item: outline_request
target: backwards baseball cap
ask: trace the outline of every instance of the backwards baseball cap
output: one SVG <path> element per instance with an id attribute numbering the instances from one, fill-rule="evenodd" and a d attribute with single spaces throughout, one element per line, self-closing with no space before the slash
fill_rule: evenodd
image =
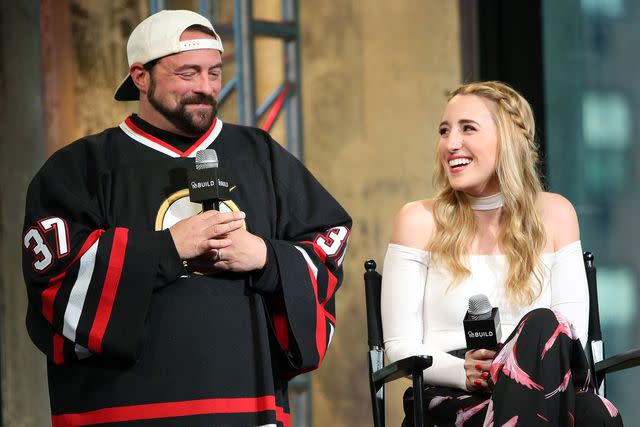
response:
<path id="1" fill-rule="evenodd" d="M 200 49 L 213 49 L 224 52 L 221 39 L 215 31 L 210 21 L 196 12 L 185 10 L 163 10 L 146 18 L 132 31 L 127 44 L 127 54 L 129 68 L 135 63 L 145 64 L 153 60 L 169 55 L 186 51 Z M 129 73 L 118 87 L 114 95 L 115 99 L 121 101 L 131 101 L 139 99 L 139 92 Z M 215 35 L 216 39 L 199 39 L 180 41 L 180 37 L 187 28 L 194 25 L 199 25 L 209 28 Z"/>

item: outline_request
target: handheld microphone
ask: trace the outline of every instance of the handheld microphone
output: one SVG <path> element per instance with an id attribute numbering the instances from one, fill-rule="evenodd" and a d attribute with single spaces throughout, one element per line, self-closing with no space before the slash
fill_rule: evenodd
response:
<path id="1" fill-rule="evenodd" d="M 205 149 L 197 151 L 194 170 L 190 170 L 188 176 L 190 201 L 203 204 L 203 211 L 214 210 L 219 210 L 219 206 L 220 202 L 228 198 L 229 187 L 229 183 L 223 179 L 219 164 L 217 153 L 214 149 Z"/>
<path id="2" fill-rule="evenodd" d="M 195 168 L 198 170 L 215 168 L 219 168 L 219 163 L 216 151 L 213 149 L 204 149 L 196 152 L 195 164 Z"/>
<path id="3" fill-rule="evenodd" d="M 468 310 L 463 321 L 467 349 L 485 349 L 496 350 L 501 339 L 501 329 L 499 313 L 497 308 L 492 307 L 487 296 L 483 294 L 470 296 Z"/>

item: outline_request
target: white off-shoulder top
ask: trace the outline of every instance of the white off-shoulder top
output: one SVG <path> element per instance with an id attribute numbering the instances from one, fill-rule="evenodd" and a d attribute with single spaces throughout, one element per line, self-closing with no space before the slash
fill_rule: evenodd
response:
<path id="1" fill-rule="evenodd" d="M 506 340 L 524 314 L 533 309 L 542 307 L 554 309 L 564 314 L 573 324 L 584 347 L 586 342 L 588 323 L 588 309 L 589 303 L 588 288 L 580 241 L 576 241 L 553 253 L 545 253 L 540 256 L 544 266 L 544 279 L 542 293 L 534 303 L 525 307 L 518 307 L 508 303 L 503 291 L 503 283 L 508 270 L 506 255 L 469 255 L 467 261 L 472 274 L 456 286 L 450 287 L 451 275 L 436 265 L 432 265 L 430 252 L 396 244 L 389 244 L 384 263 L 381 305 L 385 348 L 388 359 L 392 361 L 413 355 L 432 355 L 434 365 L 424 372 L 425 383 L 466 389 L 463 360 L 450 355 L 448 351 L 465 348 L 463 321 L 468 305 L 469 297 L 476 294 L 486 294 L 493 306 L 499 307 L 502 327 L 502 339 Z"/>

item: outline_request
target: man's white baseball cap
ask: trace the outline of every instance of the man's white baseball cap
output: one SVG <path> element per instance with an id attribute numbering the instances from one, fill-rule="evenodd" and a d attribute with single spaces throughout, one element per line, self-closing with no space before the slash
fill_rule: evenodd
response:
<path id="1" fill-rule="evenodd" d="M 195 12 L 187 10 L 163 10 L 146 18 L 132 31 L 127 44 L 127 54 L 129 68 L 135 63 L 145 64 L 153 60 L 169 55 L 191 50 L 202 49 L 213 49 L 224 52 L 221 39 L 215 31 L 209 20 Z M 129 73 L 118 87 L 114 95 L 115 99 L 121 101 L 133 101 L 139 99 L 139 92 Z M 209 28 L 215 35 L 216 39 L 199 39 L 180 41 L 180 37 L 185 30 L 192 25 L 199 25 Z"/>

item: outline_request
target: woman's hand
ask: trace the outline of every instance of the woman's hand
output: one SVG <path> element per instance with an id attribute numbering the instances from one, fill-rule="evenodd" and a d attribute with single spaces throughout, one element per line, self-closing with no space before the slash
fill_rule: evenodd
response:
<path id="1" fill-rule="evenodd" d="M 491 392 L 488 384 L 489 378 L 489 372 L 493 359 L 495 358 L 496 352 L 492 350 L 482 349 L 472 350 L 466 352 L 464 365 L 466 376 L 466 388 L 470 391 L 474 391 Z"/>

